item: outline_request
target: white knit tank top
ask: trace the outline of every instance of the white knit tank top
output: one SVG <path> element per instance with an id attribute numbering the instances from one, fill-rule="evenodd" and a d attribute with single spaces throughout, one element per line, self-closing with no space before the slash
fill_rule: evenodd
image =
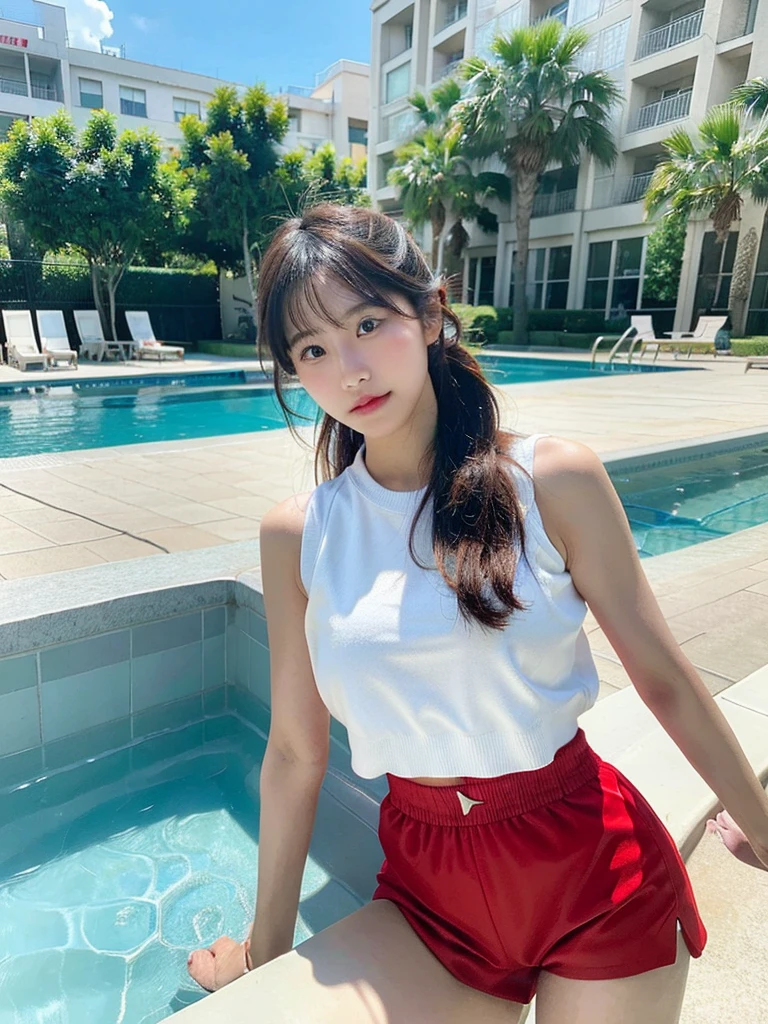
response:
<path id="1" fill-rule="evenodd" d="M 505 630 L 489 630 L 459 617 L 456 598 L 437 570 L 420 568 L 407 549 L 412 518 L 425 491 L 395 492 L 381 486 L 367 473 L 363 448 L 342 475 L 315 488 L 307 506 L 301 552 L 301 577 L 309 599 L 304 626 L 318 691 L 329 712 L 347 728 L 354 772 L 369 779 L 386 772 L 403 777 L 493 776 L 543 767 L 577 732 L 577 717 L 596 703 L 599 681 L 583 626 L 586 609 L 556 548 L 547 537 L 535 500 L 532 480 L 516 466 L 511 469 L 525 516 L 527 559 L 519 559 L 514 588 L 526 609 L 512 614 Z M 432 566 L 431 502 L 417 523 L 415 551 L 423 564 Z M 537 435 L 515 440 L 510 454 L 532 476 Z"/>

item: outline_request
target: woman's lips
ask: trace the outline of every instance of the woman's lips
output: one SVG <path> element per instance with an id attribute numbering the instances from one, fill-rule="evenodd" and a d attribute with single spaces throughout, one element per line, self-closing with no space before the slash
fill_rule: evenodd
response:
<path id="1" fill-rule="evenodd" d="M 350 412 L 359 413 L 369 413 L 373 412 L 382 406 L 386 400 L 390 397 L 391 392 L 379 396 L 375 396 L 364 400 L 353 408 Z"/>

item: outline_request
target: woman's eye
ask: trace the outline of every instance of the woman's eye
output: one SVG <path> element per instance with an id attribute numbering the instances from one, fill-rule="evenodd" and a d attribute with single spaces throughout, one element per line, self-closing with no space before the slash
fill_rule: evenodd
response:
<path id="1" fill-rule="evenodd" d="M 312 361 L 320 357 L 324 351 L 320 345 L 311 345 L 303 349 L 299 358 L 303 361 Z"/>
<path id="2" fill-rule="evenodd" d="M 367 317 L 361 321 L 359 327 L 360 331 L 364 334 L 372 333 L 372 332 L 378 325 L 380 321 L 371 317 Z"/>

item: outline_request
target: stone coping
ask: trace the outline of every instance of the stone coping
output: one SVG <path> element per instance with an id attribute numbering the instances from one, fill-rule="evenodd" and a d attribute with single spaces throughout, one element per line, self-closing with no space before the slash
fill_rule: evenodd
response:
<path id="1" fill-rule="evenodd" d="M 706 820 L 718 806 L 717 799 L 641 700 L 633 687 L 603 700 L 581 717 L 580 723 L 594 749 L 626 775 L 642 791 L 673 836 L 685 859 L 702 836 Z M 225 1019 L 230 1024 L 250 1024 L 257 1009 L 257 1018 L 275 1024 L 294 1024 L 299 1006 L 302 1024 L 313 1024 L 305 1009 L 311 1005 L 313 984 L 303 956 L 295 950 L 166 1019 L 162 1024 L 213 1024 Z M 736 684 L 714 699 L 733 729 L 755 772 L 765 781 L 768 770 L 768 665 Z M 286 992 L 291 991 L 290 1007 L 286 1007 Z M 306 1002 L 302 1003 L 301 990 L 306 985 Z"/>

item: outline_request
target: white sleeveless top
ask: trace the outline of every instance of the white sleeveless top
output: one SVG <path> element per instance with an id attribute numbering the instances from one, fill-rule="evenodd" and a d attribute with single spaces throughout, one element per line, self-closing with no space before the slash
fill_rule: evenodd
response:
<path id="1" fill-rule="evenodd" d="M 583 627 L 586 609 L 556 548 L 547 536 L 535 501 L 533 483 L 517 466 L 511 469 L 525 516 L 527 558 L 519 559 L 514 588 L 526 609 L 512 614 L 504 630 L 487 630 L 474 621 L 467 623 L 459 616 L 456 598 L 437 570 L 420 568 L 408 550 L 410 525 L 425 490 L 405 492 L 383 488 L 367 473 L 363 448 L 341 476 L 317 486 L 307 505 L 301 551 L 301 577 L 308 596 L 305 630 L 318 692 L 329 710 L 347 729 L 354 772 L 369 779 L 387 773 L 405 777 L 493 776 L 544 767 L 577 732 L 577 717 L 595 703 L 600 683 Z M 415 549 L 421 563 L 432 566 L 431 501 L 416 526 Z M 509 453 L 532 476 L 537 435 L 516 440 Z"/>

